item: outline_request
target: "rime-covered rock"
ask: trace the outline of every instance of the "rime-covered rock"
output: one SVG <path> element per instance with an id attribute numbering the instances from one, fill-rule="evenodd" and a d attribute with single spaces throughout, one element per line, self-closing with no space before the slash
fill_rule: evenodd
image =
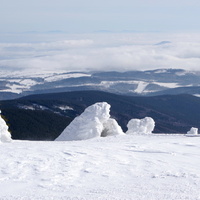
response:
<path id="1" fill-rule="evenodd" d="M 191 127 L 193 128 L 189 129 L 191 130 L 186 133 L 189 135 L 198 135 L 198 128 Z"/>
<path id="2" fill-rule="evenodd" d="M 6 123 L 2 117 L 0 115 L 0 142 L 11 142 L 12 141 L 10 132 L 8 131 L 8 127 Z M 1 110 L 0 112 L 1 114 Z"/>
<path id="3" fill-rule="evenodd" d="M 128 128 L 128 132 L 127 130 L 126 134 L 151 134 L 154 129 L 155 125 L 155 121 L 150 117 L 146 117 L 142 119 L 132 119 L 128 122 L 127 126 Z"/>
<path id="4" fill-rule="evenodd" d="M 80 140 L 84 140 L 97 137 L 103 137 L 117 135 L 123 135 L 124 133 L 122 129 L 118 124 L 116 120 L 112 118 L 110 118 L 110 106 L 109 104 L 105 102 L 100 102 L 102 103 L 97 103 L 85 109 L 85 111 L 79 116 L 74 119 L 69 126 L 66 127 L 66 128 L 56 140 L 57 141 L 65 141 Z M 149 117 L 145 117 L 144 119 L 132 119 L 129 121 L 127 126 L 128 128 L 127 134 L 151 134 L 154 129 L 155 125 L 155 123 L 153 119 Z"/>
<path id="5" fill-rule="evenodd" d="M 102 137 L 117 135 L 121 135 L 125 133 L 123 132 L 121 127 L 120 127 L 115 119 L 110 118 L 103 124 L 103 128 L 104 128 L 102 133 L 101 134 Z"/>
<path id="6" fill-rule="evenodd" d="M 110 117 L 110 106 L 107 102 L 103 102 L 101 103 L 97 103 L 85 109 L 85 111 L 79 116 L 74 119 L 66 128 L 56 140 L 59 141 L 84 140 L 96 137 L 100 137 L 104 129 L 104 125 L 103 124 L 107 122 Z"/>

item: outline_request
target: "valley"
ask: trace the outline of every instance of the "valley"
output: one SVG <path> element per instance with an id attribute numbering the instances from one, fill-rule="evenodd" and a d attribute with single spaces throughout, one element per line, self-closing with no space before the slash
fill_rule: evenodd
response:
<path id="1" fill-rule="evenodd" d="M 177 69 L 163 69 L 161 70 L 135 71 L 119 72 L 114 71 L 102 72 L 76 72 L 44 73 L 28 74 L 24 72 L 20 73 L 15 73 L 11 76 L 10 73 L 4 73 L 0 74 L 0 100 L 12 99 L 32 94 L 50 93 L 67 92 L 72 91 L 95 90 L 103 91 L 118 94 L 134 96 L 152 96 L 168 94 L 185 94 L 200 95 L 200 72 L 188 71 Z"/>

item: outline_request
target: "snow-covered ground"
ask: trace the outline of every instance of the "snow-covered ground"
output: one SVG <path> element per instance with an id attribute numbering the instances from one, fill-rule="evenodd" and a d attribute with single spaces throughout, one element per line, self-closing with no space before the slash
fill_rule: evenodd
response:
<path id="1" fill-rule="evenodd" d="M 200 199 L 200 137 L 187 137 L 183 135 L 120 135 L 101 138 L 96 138 L 80 141 L 57 141 L 51 142 L 45 141 L 41 142 L 31 141 L 13 141 L 10 143 L 0 143 L 0 200 L 17 199 L 23 200 L 34 199 L 42 199 L 89 200 L 103 200 L 107 199 L 112 200 L 126 199 L 137 200 L 196 200 Z"/>

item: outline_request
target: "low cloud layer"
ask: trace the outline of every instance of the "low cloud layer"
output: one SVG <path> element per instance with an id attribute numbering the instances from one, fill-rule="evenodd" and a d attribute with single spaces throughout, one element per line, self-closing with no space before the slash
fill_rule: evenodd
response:
<path id="1" fill-rule="evenodd" d="M 102 71 L 115 70 L 119 71 L 134 70 L 143 70 L 167 68 L 182 68 L 188 70 L 199 70 L 200 56 L 200 40 L 199 34 L 128 34 L 110 34 L 76 35 L 63 35 L 47 41 L 40 42 L 0 43 L 0 66 L 1 70 L 25 70 L 37 72 L 48 71 L 83 71 L 98 70 Z"/>

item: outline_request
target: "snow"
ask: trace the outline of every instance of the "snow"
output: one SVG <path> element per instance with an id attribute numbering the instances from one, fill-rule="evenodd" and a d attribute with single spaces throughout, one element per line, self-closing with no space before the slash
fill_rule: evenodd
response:
<path id="1" fill-rule="evenodd" d="M 66 105 L 62 105 L 60 106 L 55 106 L 55 108 L 57 108 L 63 111 L 68 110 L 75 110 L 71 107 Z"/>
<path id="2" fill-rule="evenodd" d="M 102 132 L 104 129 L 104 125 L 110 117 L 110 106 L 107 102 L 103 102 L 101 103 L 97 103 L 85 109 L 85 111 L 79 116 L 74 119 L 66 128 L 56 140 L 58 141 L 83 140 L 88 139 L 96 137 L 100 137 Z"/>
<path id="3" fill-rule="evenodd" d="M 2 88 L 1 92 L 10 92 L 19 94 L 28 91 L 35 90 L 34 86 L 38 86 L 49 82 L 53 82 L 73 78 L 88 77 L 92 77 L 92 73 L 78 72 L 74 71 L 74 72 L 60 70 L 56 72 L 54 71 L 46 71 L 39 73 L 36 71 L 21 71 L 13 71 L 12 74 L 8 71 L 0 72 L 0 80 L 6 82 L 6 88 Z M 133 89 L 128 90 L 131 92 L 140 94 L 145 93 L 147 94 L 152 92 L 156 92 L 158 90 L 150 90 L 146 87 L 150 84 L 155 84 L 162 87 L 171 88 L 183 87 L 184 86 L 188 87 L 193 86 L 193 84 L 181 85 L 177 82 L 168 82 L 168 80 L 160 82 L 153 79 L 149 80 L 140 79 L 142 80 L 132 80 L 126 79 L 128 80 L 113 80 L 111 81 L 107 80 L 101 81 L 101 83 L 92 82 L 90 83 L 81 83 L 83 84 L 77 83 L 71 84 L 71 86 L 76 87 L 86 86 L 93 87 L 98 87 L 108 89 L 111 87 L 117 87 L 118 84 L 126 84 L 132 85 Z M 195 73 L 190 71 L 183 71 L 184 75 L 191 73 Z M 163 73 L 163 70 L 158 70 L 154 73 Z M 61 85 L 54 87 L 63 87 Z"/>
<path id="4" fill-rule="evenodd" d="M 0 148 L 0 200 L 20 200 L 24 199 L 45 200 L 69 199 L 84 200 L 122 200 L 170 200 L 200 200 L 200 194 L 199 188 L 200 182 L 200 172 L 199 168 L 200 164 L 200 137 L 186 137 L 182 135 L 123 135 L 79 141 L 51 142 L 45 141 L 41 142 L 35 141 L 14 141 L 11 143 L 1 143 Z"/>
<path id="5" fill-rule="evenodd" d="M 200 200 L 200 194 L 199 190 L 200 180 L 200 137 L 184 137 L 184 135 L 151 134 L 154 128 L 155 124 L 154 120 L 148 116 L 143 119 L 132 119 L 127 123 L 128 131 L 125 135 L 115 119 L 110 118 L 110 105 L 104 101 L 93 105 L 89 107 L 66 128 L 56 141 L 49 142 L 45 141 L 18 141 L 14 140 L 10 143 L 11 137 L 4 119 L 0 118 L 0 159 L 0 200 L 7 200 L 29 199 L 40 200 L 58 199 L 105 200 L 119 200 L 123 199 L 130 200 L 134 199 L 143 200 Z M 186 135 L 195 135 L 199 132 L 197 128 L 192 127 Z M 111 136 L 109 137 L 99 137 L 101 136 Z"/>
<path id="6" fill-rule="evenodd" d="M 101 134 L 102 137 L 117 135 L 122 135 L 124 134 L 121 127 L 120 127 L 115 119 L 110 118 L 103 124 L 103 128 L 104 128 L 102 133 Z"/>
<path id="7" fill-rule="evenodd" d="M 198 135 L 198 128 L 191 127 L 193 128 L 189 129 L 191 130 L 187 132 L 187 134 L 192 135 Z"/>
<path id="8" fill-rule="evenodd" d="M 200 94 L 193 94 L 193 96 L 200 97 Z"/>
<path id="9" fill-rule="evenodd" d="M 176 83 L 170 83 L 164 82 L 166 83 L 160 82 L 154 82 L 156 81 L 152 82 L 152 84 L 155 84 L 163 87 L 170 88 L 175 88 L 180 87 L 182 86 Z"/>
<path id="10" fill-rule="evenodd" d="M 18 107 L 21 109 L 30 110 L 51 110 L 47 107 L 42 105 L 36 104 L 35 103 L 31 105 L 20 105 L 19 103 Z"/>
<path id="11" fill-rule="evenodd" d="M 66 73 L 66 71 L 64 72 L 57 73 L 53 72 L 49 73 L 50 72 L 45 72 L 42 74 L 38 74 L 38 72 L 26 72 L 22 71 L 21 73 L 13 72 L 11 76 L 9 72 L 0 73 L 0 80 L 8 82 L 6 85 L 7 89 L 4 89 L 0 90 L 2 92 L 10 92 L 19 94 L 23 92 L 23 91 L 27 91 L 31 90 L 32 87 L 36 85 L 42 84 L 45 82 L 50 82 L 57 81 L 70 78 L 89 77 L 91 76 L 91 74 L 85 73 L 72 72 Z M 43 81 L 36 81 L 36 78 L 41 78 L 45 80 Z"/>
<path id="12" fill-rule="evenodd" d="M 57 141 L 62 141 L 81 140 L 85 140 L 97 137 L 103 137 L 117 135 L 123 135 L 124 133 L 121 127 L 120 127 L 115 119 L 110 118 L 110 107 L 111 107 L 108 103 L 104 102 L 100 102 L 90 106 L 87 108 L 85 110 L 82 114 L 74 119 L 69 126 L 68 125 L 65 129 L 56 140 Z M 155 125 L 155 121 L 150 117 L 146 117 L 142 119 L 132 119 L 127 123 L 128 130 L 125 134 L 151 134 L 154 129 Z"/>
<path id="13" fill-rule="evenodd" d="M 184 76 L 188 74 L 196 74 L 198 72 L 188 70 L 186 71 L 184 70 L 182 71 L 174 73 L 179 76 Z"/>
<path id="14" fill-rule="evenodd" d="M 8 130 L 8 127 L 6 123 L 2 117 L 1 115 L 0 117 L 0 143 L 3 142 L 11 142 L 12 138 L 11 140 L 11 135 Z M 0 112 L 1 114 L 1 110 Z"/>
<path id="15" fill-rule="evenodd" d="M 23 91 L 27 91 L 30 90 L 31 87 L 37 84 L 41 84 L 40 83 L 35 81 L 31 79 L 14 79 L 10 78 L 12 79 L 2 79 L 0 80 L 5 80 L 10 82 L 6 84 L 6 87 L 8 87 L 8 89 L 1 90 L 1 92 L 11 92 L 19 94 L 23 92 Z"/>
<path id="16" fill-rule="evenodd" d="M 157 69 L 159 70 L 156 70 L 153 72 L 158 74 L 161 73 L 167 73 L 168 70 L 166 69 Z M 159 44 L 160 44 L 160 43 L 159 42 Z"/>
<path id="17" fill-rule="evenodd" d="M 146 117 L 142 119 L 132 119 L 128 122 L 127 126 L 128 128 L 128 132 L 127 130 L 126 134 L 151 134 L 154 129 L 155 125 L 155 121 L 150 117 Z"/>
<path id="18" fill-rule="evenodd" d="M 139 84 L 140 81 L 125 80 L 116 80 L 112 81 L 101 81 L 100 85 L 102 85 L 104 87 L 109 87 L 113 85 L 121 83 L 130 84 Z"/>
<path id="19" fill-rule="evenodd" d="M 75 78 L 86 77 L 90 77 L 91 75 L 92 74 L 78 73 L 67 73 L 69 74 L 64 74 L 52 75 L 48 77 L 45 78 L 45 81 L 50 82 L 61 80 L 71 78 Z"/>
<path id="20" fill-rule="evenodd" d="M 34 106 L 30 105 L 20 105 L 18 106 L 20 109 L 31 110 L 36 110 L 36 108 Z"/>
<path id="21" fill-rule="evenodd" d="M 6 84 L 6 87 L 10 88 L 8 89 L 1 90 L 1 92 L 10 92 L 14 93 L 19 94 L 23 91 L 23 86 L 16 84 L 8 83 L 10 84 Z"/>
<path id="22" fill-rule="evenodd" d="M 128 80 L 129 81 L 101 81 L 100 86 L 105 87 L 103 88 L 108 88 L 112 86 L 120 83 L 136 85 L 137 87 L 136 89 L 132 90 L 130 90 L 130 92 L 139 93 L 137 94 L 143 93 L 147 93 L 154 92 L 156 91 L 151 91 L 146 89 L 149 84 L 153 84 L 163 87 L 170 88 L 174 88 L 181 87 L 181 85 L 177 83 L 171 82 L 161 82 L 149 80 L 150 81 L 134 81 L 136 80 L 132 81 Z M 99 85 L 97 84 L 92 84 L 95 85 Z M 92 85 L 91 83 L 90 85 Z M 189 86 L 188 84 L 187 86 Z"/>
<path id="23" fill-rule="evenodd" d="M 138 85 L 135 91 L 137 93 L 142 93 L 149 84 L 150 83 L 142 82 L 144 81 L 140 81 L 138 84 Z"/>

